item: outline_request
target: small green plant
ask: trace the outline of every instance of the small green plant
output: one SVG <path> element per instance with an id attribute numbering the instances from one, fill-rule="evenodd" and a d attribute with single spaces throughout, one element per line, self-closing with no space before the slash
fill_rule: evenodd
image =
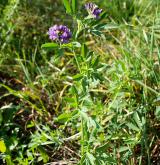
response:
<path id="1" fill-rule="evenodd" d="M 89 104 L 94 105 L 94 102 L 91 98 L 90 92 L 91 88 L 98 86 L 103 79 L 101 71 L 106 67 L 104 65 L 99 63 L 99 56 L 94 52 L 89 50 L 86 45 L 86 40 L 87 36 L 92 35 L 98 35 L 100 38 L 102 34 L 101 30 L 105 25 L 104 23 L 101 27 L 100 24 L 106 14 L 104 11 L 102 14 L 102 9 L 99 9 L 98 6 L 93 3 L 86 3 L 85 7 L 88 13 L 87 17 L 78 14 L 76 10 L 78 1 L 72 0 L 70 4 L 68 0 L 63 1 L 67 13 L 73 17 L 75 29 L 72 33 L 66 26 L 60 25 L 55 25 L 49 29 L 48 33 L 51 40 L 56 42 L 47 43 L 42 45 L 42 48 L 47 48 L 60 51 L 67 49 L 73 54 L 72 62 L 76 64 L 77 68 L 76 74 L 71 77 L 72 82 L 68 89 L 72 98 L 65 97 L 65 102 L 70 103 L 70 108 L 73 109 L 71 112 L 67 112 L 63 113 L 57 118 L 57 122 L 61 122 L 68 123 L 73 119 L 80 123 L 76 130 L 79 131 L 78 136 L 80 136 L 80 140 L 81 150 L 80 154 L 81 156 L 80 164 L 94 164 L 97 162 L 105 163 L 105 160 L 111 159 L 107 155 L 99 157 L 100 155 L 95 152 L 94 148 L 97 142 L 95 141 L 103 130 L 92 111 L 92 109 L 88 109 Z M 57 57 L 61 59 L 61 56 Z M 116 161 L 113 159 L 114 163 Z"/>

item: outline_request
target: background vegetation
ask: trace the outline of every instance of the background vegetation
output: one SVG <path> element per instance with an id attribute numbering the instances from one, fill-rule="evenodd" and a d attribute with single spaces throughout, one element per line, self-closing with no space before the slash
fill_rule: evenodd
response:
<path id="1" fill-rule="evenodd" d="M 50 0 L 0 0 L 0 115 L 0 164 L 13 165 L 44 164 L 53 162 L 57 162 L 62 164 L 109 165 L 113 164 L 134 165 L 158 164 L 160 160 L 160 69 L 160 0 L 95 0 L 94 2 L 107 13 L 101 23 L 105 23 L 105 28 L 95 32 L 95 35 L 85 35 L 85 46 L 75 52 L 79 55 L 88 52 L 94 52 L 90 59 L 82 62 L 82 67 L 87 63 L 93 63 L 88 67 L 94 69 L 94 77 L 99 76 L 92 81 L 82 81 L 71 51 L 64 49 L 63 51 L 49 50 L 42 49 L 41 45 L 49 41 L 47 33 L 49 27 L 55 24 L 66 24 L 73 31 L 76 27 L 71 16 L 67 15 L 62 1 Z M 82 110 L 80 115 L 76 103 L 76 89 L 81 90 L 81 85 L 85 88 L 89 83 L 89 88 L 85 93 L 85 97 L 82 97 L 83 103 Z M 78 11 L 85 15 L 84 9 L 84 5 L 87 1 L 79 1 Z M 100 61 L 96 67 L 96 60 Z M 84 134 L 83 138 L 81 135 L 82 131 Z"/>

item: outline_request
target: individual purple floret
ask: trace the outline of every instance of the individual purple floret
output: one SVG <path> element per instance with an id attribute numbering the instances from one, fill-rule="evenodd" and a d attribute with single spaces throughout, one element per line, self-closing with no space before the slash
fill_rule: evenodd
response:
<path id="1" fill-rule="evenodd" d="M 93 3 L 88 3 L 84 5 L 86 6 L 85 7 L 89 14 L 90 15 L 95 18 L 99 18 L 99 16 L 102 12 L 102 9 L 99 9 L 97 5 Z"/>
<path id="2" fill-rule="evenodd" d="M 71 34 L 70 29 L 63 25 L 55 25 L 51 27 L 50 26 L 48 33 L 50 39 L 54 41 L 56 41 L 62 43 L 68 43 L 70 38 L 71 38 Z"/>

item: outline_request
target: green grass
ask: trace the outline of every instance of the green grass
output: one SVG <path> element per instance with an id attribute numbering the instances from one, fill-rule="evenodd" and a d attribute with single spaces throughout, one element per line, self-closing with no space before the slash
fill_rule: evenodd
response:
<path id="1" fill-rule="evenodd" d="M 98 0 L 94 1 L 107 13 L 105 17 L 92 32 L 93 35 L 83 34 L 78 38 L 82 45 L 74 51 L 70 49 L 52 50 L 41 49 L 41 45 L 49 41 L 47 34 L 48 28 L 55 24 L 65 24 L 69 26 L 73 32 L 77 28 L 70 15 L 66 14 L 62 1 L 48 0 L 26 1 L 10 0 L 6 1 L 2 0 L 0 8 L 0 83 L 0 163 L 9 165 L 16 164 L 24 165 L 33 164 L 44 164 L 52 162 L 63 162 L 67 164 L 96 165 L 109 165 L 113 164 L 118 165 L 150 165 L 160 163 L 159 153 L 159 140 L 160 136 L 159 132 L 160 120 L 160 50 L 159 46 L 160 36 L 159 30 L 160 24 L 160 4 L 159 0 L 124 0 L 104 1 Z M 79 14 L 84 11 L 83 4 L 87 1 L 79 2 L 78 8 Z"/>

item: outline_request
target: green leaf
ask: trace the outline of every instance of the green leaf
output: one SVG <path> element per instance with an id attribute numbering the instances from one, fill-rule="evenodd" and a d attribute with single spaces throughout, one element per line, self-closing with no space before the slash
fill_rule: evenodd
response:
<path id="1" fill-rule="evenodd" d="M 81 55 L 82 57 L 86 57 L 87 55 L 87 47 L 84 43 L 81 48 Z"/>
<path id="2" fill-rule="evenodd" d="M 58 48 L 60 46 L 56 43 L 46 43 L 42 45 L 41 48 Z"/>
<path id="3" fill-rule="evenodd" d="M 81 47 L 81 44 L 78 42 L 72 42 L 73 47 Z"/>
<path id="4" fill-rule="evenodd" d="M 95 68 L 98 66 L 99 62 L 99 55 L 92 63 L 92 67 Z"/>
<path id="5" fill-rule="evenodd" d="M 156 106 L 156 109 L 155 114 L 156 118 L 158 118 L 159 120 L 160 116 L 160 106 Z"/>
<path id="6" fill-rule="evenodd" d="M 108 30 L 117 29 L 121 26 L 114 24 L 98 24 L 100 25 L 96 26 L 96 29 L 103 30 Z"/>
<path id="7" fill-rule="evenodd" d="M 87 155 L 89 162 L 90 160 L 91 165 L 95 165 L 95 161 L 96 159 L 92 154 L 88 153 L 85 155 Z"/>
<path id="8" fill-rule="evenodd" d="M 70 0 L 63 0 L 63 3 L 66 9 L 66 12 L 69 14 L 73 13 L 72 12 L 71 7 L 69 1 Z"/>
<path id="9" fill-rule="evenodd" d="M 129 147 L 123 146 L 121 146 L 118 151 L 121 152 L 125 152 L 123 151 L 129 150 Z"/>
<path id="10" fill-rule="evenodd" d="M 75 74 L 77 75 L 73 76 L 73 80 L 78 81 L 82 79 L 83 77 L 83 75 L 81 74 Z"/>
<path id="11" fill-rule="evenodd" d="M 136 123 L 140 130 L 141 128 L 142 130 L 142 126 L 143 126 L 139 116 L 137 112 L 135 112 L 133 117 Z"/>
<path id="12" fill-rule="evenodd" d="M 57 121 L 63 123 L 68 121 L 68 118 L 69 120 L 72 116 L 72 114 L 70 113 L 64 113 L 60 115 L 59 115 L 57 119 Z"/>
<path id="13" fill-rule="evenodd" d="M 0 140 L 0 152 L 4 153 L 5 151 L 6 153 L 6 148 L 5 144 L 3 140 Z"/>
<path id="14" fill-rule="evenodd" d="M 127 126 L 131 129 L 135 131 L 140 132 L 140 129 L 132 123 L 127 123 Z"/>
<path id="15" fill-rule="evenodd" d="M 83 91 L 86 93 L 88 88 L 88 84 L 89 86 L 88 82 L 87 77 L 83 77 L 82 82 Z"/>
<path id="16" fill-rule="evenodd" d="M 114 113 L 107 115 L 103 121 L 101 122 L 104 124 L 112 119 L 115 115 Z"/>
<path id="17" fill-rule="evenodd" d="M 46 163 L 49 161 L 49 157 L 46 152 L 44 148 L 42 146 L 38 146 L 37 148 L 40 153 L 41 157 L 38 158 L 42 158 L 43 162 Z"/>
<path id="18" fill-rule="evenodd" d="M 103 145 L 96 148 L 96 152 L 105 152 L 107 148 L 108 149 L 109 148 L 109 144 L 107 143 L 105 144 L 103 144 Z"/>
<path id="19" fill-rule="evenodd" d="M 80 111 L 80 114 L 82 118 L 86 121 L 89 121 L 89 118 L 86 112 Z"/>
<path id="20" fill-rule="evenodd" d="M 70 43 L 69 43 L 61 45 L 61 48 L 70 48 L 77 47 L 81 47 L 81 44 L 78 42 L 72 42 Z"/>
<path id="21" fill-rule="evenodd" d="M 64 113 L 58 116 L 57 120 L 55 121 L 62 123 L 64 123 L 70 120 L 71 120 L 71 118 L 78 114 L 79 111 L 77 110 L 75 110 L 70 113 Z"/>
<path id="22" fill-rule="evenodd" d="M 105 38 L 105 37 L 103 33 L 101 31 L 97 30 L 93 29 L 95 30 L 91 30 L 91 33 L 95 35 L 95 36 L 102 37 L 104 40 Z"/>
<path id="23" fill-rule="evenodd" d="M 66 97 L 63 99 L 69 103 L 75 103 L 75 99 L 76 98 Z"/>
<path id="24" fill-rule="evenodd" d="M 76 13 L 77 9 L 77 1 L 79 0 L 72 0 L 72 10 L 74 14 Z"/>

